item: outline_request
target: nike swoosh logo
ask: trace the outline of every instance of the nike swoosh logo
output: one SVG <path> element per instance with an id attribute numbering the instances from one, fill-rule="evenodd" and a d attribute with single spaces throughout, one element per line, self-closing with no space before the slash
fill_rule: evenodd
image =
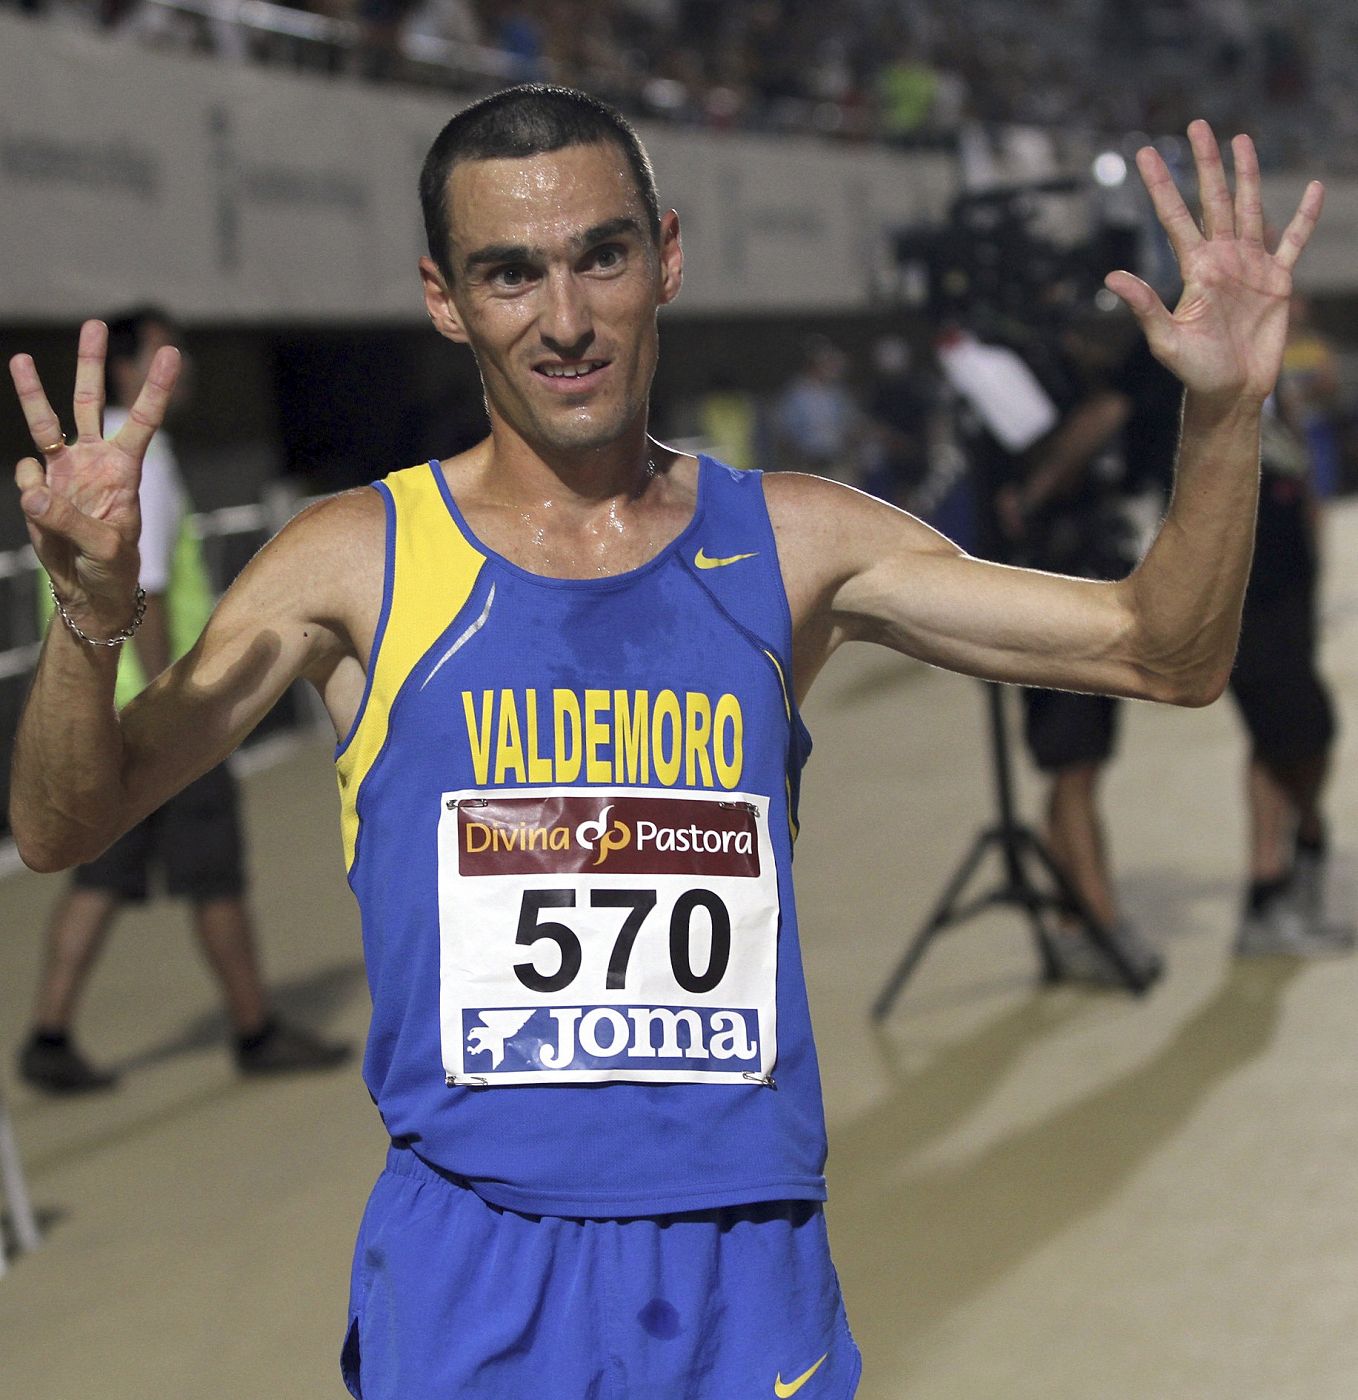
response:
<path id="1" fill-rule="evenodd" d="M 774 1384 L 774 1394 L 781 1400 L 786 1400 L 797 1393 L 821 1366 L 828 1357 L 828 1351 L 805 1372 L 794 1380 L 786 1383 L 782 1382 L 780 1372 L 777 1377 Z"/>
<path id="2" fill-rule="evenodd" d="M 756 556 L 758 552 L 745 553 L 724 557 L 714 558 L 707 555 L 701 547 L 694 558 L 695 565 L 700 569 L 706 570 L 724 567 Z"/>

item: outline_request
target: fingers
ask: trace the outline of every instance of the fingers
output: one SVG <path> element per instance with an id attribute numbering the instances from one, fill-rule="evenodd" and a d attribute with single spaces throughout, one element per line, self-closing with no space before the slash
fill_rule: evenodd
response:
<path id="1" fill-rule="evenodd" d="M 65 449 L 64 435 L 60 422 L 48 401 L 34 363 L 30 355 L 18 354 L 10 360 L 10 372 L 32 440 L 42 454 L 50 460 Z"/>
<path id="2" fill-rule="evenodd" d="M 1110 273 L 1105 279 L 1105 285 L 1126 304 L 1136 317 L 1153 351 L 1165 343 L 1166 334 L 1172 330 L 1173 318 L 1157 294 L 1145 281 L 1128 272 L 1120 270 Z"/>
<path id="3" fill-rule="evenodd" d="M 1246 135 L 1241 134 L 1232 139 L 1232 150 L 1235 180 L 1234 225 L 1237 237 L 1245 241 L 1262 245 L 1264 240 L 1264 223 L 1258 159 L 1252 140 Z"/>
<path id="4" fill-rule="evenodd" d="M 1176 257 L 1181 264 L 1191 249 L 1203 241 L 1203 236 L 1187 207 L 1163 159 L 1152 146 L 1140 148 L 1136 157 L 1139 172 L 1154 207 L 1158 219 L 1165 231 Z"/>
<path id="5" fill-rule="evenodd" d="M 18 470 L 15 479 L 20 482 L 21 504 L 30 527 L 45 536 L 55 536 L 68 543 L 80 556 L 98 563 L 108 563 L 116 557 L 122 544 L 121 537 L 114 527 L 79 511 L 65 498 L 47 488 L 41 468 L 32 458 L 19 465 L 29 468 L 22 481 Z"/>
<path id="6" fill-rule="evenodd" d="M 1231 238 L 1234 233 L 1234 209 L 1218 144 L 1210 125 L 1199 118 L 1188 125 L 1188 135 L 1193 154 L 1199 189 L 1199 199 L 1202 210 L 1203 230 L 1207 238 Z"/>
<path id="7" fill-rule="evenodd" d="M 68 577 L 74 552 L 96 562 L 108 562 L 115 557 L 120 547 L 120 537 L 114 528 L 79 512 L 67 500 L 48 489 L 44 465 L 31 456 L 20 461 L 16 467 L 15 478 L 30 540 L 41 562 L 53 579 L 66 588 L 71 586 L 72 578 Z"/>
<path id="8" fill-rule="evenodd" d="M 1162 158 L 1150 146 L 1137 153 L 1137 164 L 1158 216 L 1178 257 L 1205 238 L 1224 239 L 1235 237 L 1262 244 L 1263 222 L 1258 159 L 1250 137 L 1238 134 L 1231 142 L 1237 189 L 1233 200 L 1215 134 L 1206 120 L 1198 119 L 1188 125 L 1188 136 L 1194 158 L 1202 215 L 1201 232 L 1184 202 Z"/>
<path id="9" fill-rule="evenodd" d="M 169 400 L 180 372 L 181 358 L 178 349 L 166 346 L 158 350 L 152 362 L 147 377 L 129 413 L 128 418 L 113 439 L 120 448 L 140 461 L 155 432 L 163 423 Z"/>
<path id="10" fill-rule="evenodd" d="M 79 441 L 102 441 L 102 422 L 105 399 L 105 360 L 108 337 L 107 327 L 102 321 L 91 320 L 84 323 L 80 332 L 73 403 L 75 425 Z"/>
<path id="11" fill-rule="evenodd" d="M 20 494 L 20 504 L 26 516 L 35 519 L 43 514 L 47 508 L 48 500 L 46 473 L 41 463 L 33 457 L 21 459 L 15 470 L 15 481 Z"/>
<path id="12" fill-rule="evenodd" d="M 51 493 L 47 486 L 45 468 L 34 458 L 24 458 L 16 465 L 15 479 L 20 495 L 20 503 L 31 543 L 49 573 L 53 574 L 53 567 L 45 556 L 51 552 L 46 549 L 47 537 L 44 527 L 51 502 Z"/>
<path id="13" fill-rule="evenodd" d="M 1139 319 L 1145 316 L 1154 314 L 1156 308 L 1164 309 L 1159 297 L 1153 289 L 1142 279 L 1126 271 L 1118 270 L 1108 274 L 1104 284 L 1119 297 Z"/>
<path id="14" fill-rule="evenodd" d="M 1263 247 L 1265 234 L 1258 156 L 1250 136 L 1239 134 L 1231 142 L 1235 177 L 1235 195 L 1231 196 L 1215 135 L 1206 121 L 1196 119 L 1188 128 L 1199 186 L 1203 225 L 1200 233 L 1162 158 L 1149 146 L 1137 153 L 1138 169 L 1178 260 L 1205 238 L 1225 240 L 1233 239 Z M 1279 242 L 1275 260 L 1290 271 L 1311 237 L 1323 205 L 1324 191 L 1319 182 L 1311 182 Z M 1132 299 L 1114 287 L 1131 306 Z"/>
<path id="15" fill-rule="evenodd" d="M 1282 235 L 1275 255 L 1276 261 L 1289 270 L 1293 267 L 1312 234 L 1320 214 L 1324 199 L 1324 187 L 1317 181 L 1312 181 L 1305 190 L 1299 207 Z"/>
<path id="16" fill-rule="evenodd" d="M 16 466 L 15 475 L 16 484 L 21 494 L 46 485 L 46 475 L 43 466 L 35 458 L 29 457 L 21 460 Z"/>

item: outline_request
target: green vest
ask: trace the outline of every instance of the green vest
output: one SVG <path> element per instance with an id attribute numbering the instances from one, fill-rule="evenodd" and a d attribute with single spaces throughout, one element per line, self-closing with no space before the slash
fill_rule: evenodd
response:
<path id="1" fill-rule="evenodd" d="M 207 572 L 200 542 L 190 527 L 189 518 L 184 516 L 172 555 L 165 600 L 170 661 L 175 661 L 189 651 L 198 639 L 212 611 L 215 595 Z M 120 708 L 143 690 L 149 680 L 132 644 L 121 648 L 114 703 Z M 40 620 L 45 629 L 55 611 L 45 571 L 40 570 L 40 585 L 37 591 Z"/>

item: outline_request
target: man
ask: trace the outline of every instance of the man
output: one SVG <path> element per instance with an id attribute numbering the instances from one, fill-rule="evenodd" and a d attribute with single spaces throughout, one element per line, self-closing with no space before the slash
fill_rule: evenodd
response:
<path id="1" fill-rule="evenodd" d="M 329 1068 L 347 1057 L 348 1047 L 329 1044 L 273 1016 L 259 969 L 249 907 L 235 783 L 226 767 L 219 764 L 164 804 L 93 861 L 76 867 L 71 886 L 53 908 L 31 1030 L 19 1054 L 19 1073 L 26 1082 L 49 1093 L 75 1094 L 110 1088 L 117 1076 L 90 1063 L 74 1042 L 72 1027 L 81 996 L 110 928 L 124 905 L 147 900 L 152 869 L 163 872 L 167 893 L 190 901 L 194 929 L 206 960 L 218 980 L 234 1038 L 234 1058 L 240 1073 L 261 1074 Z M 162 431 L 145 452 L 140 481 L 139 584 L 145 595 L 145 614 L 131 651 L 122 652 L 114 700 L 123 705 L 194 643 L 211 611 L 212 594 L 197 541 L 189 530 L 187 498 L 170 439 Z M 156 352 L 174 341 L 176 330 L 164 312 L 146 306 L 112 320 L 109 326 L 106 379 L 111 406 L 105 413 L 104 429 L 112 436 L 121 429 Z M 42 598 L 51 605 L 44 578 Z"/>
<path id="2" fill-rule="evenodd" d="M 32 537 L 54 580 L 67 620 L 51 629 L 16 747 L 12 826 L 25 860 L 43 869 L 85 858 L 231 748 L 298 674 L 314 681 L 336 725 L 345 848 L 361 909 L 374 1012 L 364 1073 L 393 1143 L 361 1228 L 343 1367 L 350 1389 L 423 1397 L 535 1394 L 700 1397 L 852 1394 L 860 1369 L 824 1241 L 824 1121 L 799 959 L 789 866 L 799 773 L 809 742 L 795 707 L 839 644 L 869 639 L 975 675 L 1205 704 L 1226 684 L 1249 557 L 1260 415 L 1282 349 L 1291 269 L 1319 213 L 1321 189 L 1311 186 L 1275 258 L 1263 250 L 1253 147 L 1237 138 L 1235 207 L 1207 124 L 1192 128 L 1207 227 L 1199 232 L 1153 151 L 1140 166 L 1185 269 L 1185 301 L 1174 317 L 1130 274 L 1110 278 L 1188 388 L 1177 499 L 1160 540 L 1125 584 L 1090 584 L 973 561 L 912 517 L 822 478 L 741 473 L 673 452 L 647 436 L 647 400 L 658 353 L 657 310 L 678 296 L 684 266 L 676 212 L 661 213 L 645 152 L 618 116 L 580 93 L 531 87 L 499 93 L 457 115 L 434 142 L 420 182 L 431 254 L 420 262 L 427 310 L 438 332 L 477 355 L 492 428 L 487 440 L 449 462 L 424 464 L 313 508 L 260 553 L 223 598 L 195 649 L 120 713 L 113 710 L 110 647 L 133 626 L 137 468 L 174 384 L 175 356 L 157 356 L 128 426 L 109 444 L 97 432 L 103 327 L 83 328 L 71 447 L 28 357 L 12 368 L 36 446 L 15 474 Z"/>
<path id="3" fill-rule="evenodd" d="M 1322 804 L 1337 727 L 1330 691 L 1317 666 L 1316 592 L 1319 579 L 1317 505 L 1312 487 L 1313 464 L 1306 441 L 1275 411 L 1264 419 L 1260 498 L 1253 565 L 1245 596 L 1240 642 L 1229 688 L 1250 738 L 1245 787 L 1249 819 L 1249 870 L 1236 948 L 1239 956 L 1276 955 L 1323 958 L 1352 952 L 1355 940 L 1354 926 L 1325 918 L 1324 881 L 1329 842 Z"/>

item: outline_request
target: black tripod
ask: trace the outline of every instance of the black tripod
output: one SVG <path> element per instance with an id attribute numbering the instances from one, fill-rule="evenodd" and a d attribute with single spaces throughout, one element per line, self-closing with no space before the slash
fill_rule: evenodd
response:
<path id="1" fill-rule="evenodd" d="M 1060 970 L 1042 914 L 1051 911 L 1074 915 L 1082 932 L 1109 961 L 1131 992 L 1144 993 L 1159 974 L 1159 968 L 1137 966 L 1100 922 L 1060 870 L 1037 834 L 1015 818 L 1008 742 L 1005 724 L 1003 687 L 994 683 L 984 682 L 988 706 L 998 818 L 997 824 L 981 829 L 944 890 L 932 914 L 921 927 L 871 1009 L 874 1020 L 882 1020 L 935 937 L 953 924 L 961 923 L 994 904 L 1014 905 L 1026 911 L 1039 954 L 1044 982 L 1060 980 Z M 961 903 L 966 887 L 989 849 L 998 849 L 1004 866 L 1001 882 L 985 893 Z M 1049 888 L 1034 879 L 1034 870 L 1046 873 Z"/>

